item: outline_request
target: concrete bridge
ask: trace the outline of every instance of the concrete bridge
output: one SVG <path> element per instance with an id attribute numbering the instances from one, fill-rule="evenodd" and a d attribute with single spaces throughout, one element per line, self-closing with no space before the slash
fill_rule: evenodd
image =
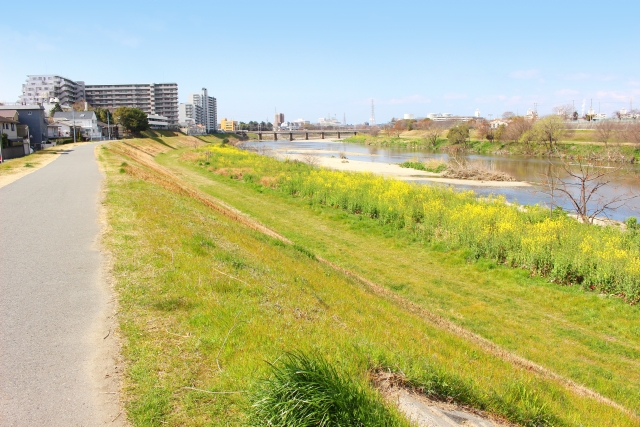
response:
<path id="1" fill-rule="evenodd" d="M 347 130 L 341 129 L 343 130 L 301 130 L 291 131 L 287 130 L 271 131 L 248 131 L 244 130 L 235 132 L 238 134 L 245 134 L 250 133 L 257 134 L 259 140 L 263 140 L 263 136 L 267 138 L 273 135 L 273 140 L 278 140 L 278 136 L 283 136 L 293 142 L 295 136 L 299 136 L 301 140 L 303 135 L 305 140 L 309 140 L 309 135 L 317 135 L 321 139 L 325 139 L 325 136 L 336 135 L 339 140 L 344 135 L 356 135 L 359 133 L 367 132 L 367 130 L 361 130 L 357 129 Z"/>

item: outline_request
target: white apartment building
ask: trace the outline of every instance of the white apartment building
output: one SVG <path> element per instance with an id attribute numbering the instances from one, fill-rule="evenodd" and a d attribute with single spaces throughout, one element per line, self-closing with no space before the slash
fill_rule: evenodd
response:
<path id="1" fill-rule="evenodd" d="M 149 126 L 152 129 L 168 129 L 169 125 L 169 122 L 167 117 L 159 115 L 149 114 L 147 115 Z"/>
<path id="2" fill-rule="evenodd" d="M 23 105 L 34 105 L 48 103 L 51 98 L 57 98 L 60 105 L 71 105 L 80 100 L 85 100 L 85 84 L 81 81 L 74 81 L 64 77 L 56 75 L 29 75 L 26 82 L 22 86 L 22 93 L 18 102 Z"/>
<path id="3" fill-rule="evenodd" d="M 195 105 L 191 103 L 179 103 L 179 124 L 182 126 L 189 126 L 197 124 L 196 119 L 202 112 L 195 111 L 201 107 Z"/>
<path id="4" fill-rule="evenodd" d="M 217 102 L 216 98 L 209 96 L 206 88 L 203 88 L 201 94 L 193 93 L 188 95 L 188 102 L 180 104 L 179 109 L 179 123 L 186 126 L 192 124 L 204 125 L 207 133 L 216 132 L 218 128 L 217 121 Z"/>
<path id="5" fill-rule="evenodd" d="M 157 115 L 167 117 L 169 125 L 178 125 L 178 87 L 176 83 L 165 83 L 157 84 L 153 83 L 151 84 L 129 84 L 107 85 L 86 85 L 86 99 L 93 107 L 108 108 L 112 110 L 121 106 L 138 108 L 150 115 Z"/>

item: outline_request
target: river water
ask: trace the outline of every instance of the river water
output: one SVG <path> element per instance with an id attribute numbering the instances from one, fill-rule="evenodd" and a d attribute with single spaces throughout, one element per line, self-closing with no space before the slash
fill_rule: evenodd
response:
<path id="1" fill-rule="evenodd" d="M 459 185 L 452 185 L 457 189 L 474 191 L 479 195 L 483 196 L 491 194 L 504 196 L 508 201 L 526 205 L 539 204 L 549 206 L 551 198 L 542 184 L 551 167 L 556 167 L 564 181 L 574 185 L 578 180 L 572 180 L 558 167 L 562 162 L 558 159 L 551 159 L 511 156 L 504 156 L 468 154 L 463 156 L 466 160 L 480 163 L 490 169 L 507 173 L 519 181 L 524 181 L 534 184 L 530 187 L 490 187 Z M 369 146 L 339 141 L 303 141 L 299 140 L 291 141 L 255 141 L 246 145 L 260 147 L 282 153 L 299 154 L 312 152 L 320 156 L 339 156 L 339 153 L 344 153 L 348 159 L 376 163 L 401 163 L 408 160 L 425 160 L 434 159 L 449 161 L 449 156 L 444 153 L 436 153 L 425 150 Z M 617 196 L 623 197 L 640 196 L 640 167 L 636 165 L 630 165 L 623 171 L 618 171 L 605 178 L 611 182 L 595 194 L 590 206 L 610 200 Z M 606 213 L 609 218 L 622 221 L 631 216 L 640 216 L 640 197 L 629 200 L 623 205 Z M 555 203 L 572 212 L 572 205 L 567 197 L 555 196 Z M 430 181 L 419 181 L 414 181 L 426 185 L 443 185 Z M 611 164 L 601 166 L 614 168 L 620 165 Z"/>

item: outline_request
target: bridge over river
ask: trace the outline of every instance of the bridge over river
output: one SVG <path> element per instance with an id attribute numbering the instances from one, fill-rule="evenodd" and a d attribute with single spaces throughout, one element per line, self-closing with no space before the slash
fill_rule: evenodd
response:
<path id="1" fill-rule="evenodd" d="M 369 129 L 353 129 L 349 130 L 343 129 L 338 130 L 296 130 L 260 131 L 248 131 L 244 130 L 240 131 L 236 131 L 236 133 L 245 135 L 251 133 L 258 135 L 258 140 L 269 139 L 273 136 L 273 140 L 278 140 L 278 136 L 288 138 L 291 142 L 295 139 L 302 139 L 309 140 L 309 135 L 312 135 L 312 139 L 325 139 L 325 137 L 333 136 L 335 135 L 339 139 L 346 135 L 351 136 L 360 133 L 368 133 Z"/>

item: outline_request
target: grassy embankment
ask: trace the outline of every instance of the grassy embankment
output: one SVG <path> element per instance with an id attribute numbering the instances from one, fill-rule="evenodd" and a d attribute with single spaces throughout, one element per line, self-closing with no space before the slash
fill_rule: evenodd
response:
<path id="1" fill-rule="evenodd" d="M 415 384 L 424 386 L 427 391 L 480 407 L 528 425 L 635 425 L 638 421 L 606 403 L 577 394 L 567 381 L 546 371 L 523 366 L 485 342 L 467 334 L 461 337 L 434 320 L 434 312 L 521 356 L 529 358 L 560 374 L 592 387 L 630 409 L 638 411 L 638 378 L 637 310 L 620 302 L 553 285 L 491 262 L 467 264 L 465 254 L 432 250 L 403 230 L 363 217 L 290 197 L 246 179 L 239 180 L 213 174 L 171 148 L 190 143 L 167 140 L 162 145 L 151 140 L 128 141 L 180 173 L 181 178 L 222 199 L 286 235 L 299 245 L 286 245 L 217 214 L 193 198 L 171 192 L 171 180 L 165 181 L 123 152 L 121 142 L 99 152 L 108 169 L 108 204 L 111 229 L 106 242 L 114 254 L 116 283 L 121 300 L 121 321 L 128 364 L 126 381 L 129 413 L 135 425 L 154 425 L 158 423 L 241 425 L 251 410 L 247 394 L 212 395 L 183 387 L 230 391 L 250 390 L 268 370 L 264 360 L 273 360 L 285 351 L 315 349 L 328 356 L 331 362 L 366 384 L 366 370 L 381 366 L 403 371 Z M 320 255 L 384 285 L 388 293 L 378 292 L 308 257 L 311 252 Z M 237 153 L 228 147 L 230 159 Z"/>
<path id="2" fill-rule="evenodd" d="M 628 143 L 610 143 L 606 145 L 593 141 L 592 131 L 574 131 L 571 136 L 557 144 L 557 152 L 552 156 L 583 156 L 590 158 L 607 160 L 608 159 L 615 160 L 623 156 L 628 160 L 634 158 L 636 162 L 640 160 L 640 149 Z M 446 129 L 435 146 L 430 145 L 421 135 L 420 131 L 412 131 L 404 133 L 397 137 L 383 135 L 373 136 L 363 134 L 347 138 L 343 141 L 371 145 L 377 145 L 387 147 L 398 147 L 442 151 L 448 150 L 451 146 L 445 137 Z M 492 154 L 530 156 L 547 156 L 549 151 L 541 144 L 528 144 L 513 142 L 494 142 L 474 139 L 472 134 L 472 138 L 466 149 L 469 152 L 488 155 Z"/>

